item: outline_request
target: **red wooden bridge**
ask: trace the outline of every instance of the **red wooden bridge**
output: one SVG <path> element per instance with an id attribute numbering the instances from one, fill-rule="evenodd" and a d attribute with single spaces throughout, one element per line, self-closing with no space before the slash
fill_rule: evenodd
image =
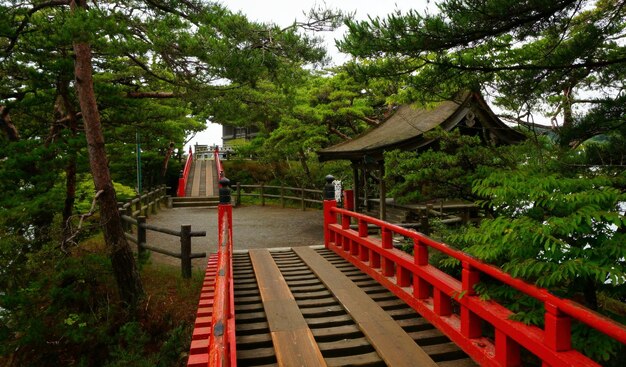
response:
<path id="1" fill-rule="evenodd" d="M 324 203 L 324 245 L 318 248 L 300 247 L 282 249 L 238 251 L 233 249 L 232 211 L 227 180 L 222 178 L 220 189 L 218 251 L 209 258 L 199 303 L 188 366 L 460 366 L 520 366 L 529 364 L 546 366 L 600 366 L 571 346 L 572 324 L 582 323 L 626 345 L 626 328 L 570 300 L 560 298 L 546 291 L 507 274 L 466 254 L 418 233 L 336 206 L 330 176 Z M 530 326 L 510 319 L 511 311 L 494 301 L 481 299 L 473 288 L 482 276 L 494 279 L 543 303 L 545 309 L 544 328 Z M 462 263 L 461 277 L 456 278 L 429 264 L 429 253 L 435 250 Z M 413 243 L 413 256 L 393 247 L 394 237 Z M 225 177 L 216 154 L 217 176 Z M 380 235 L 370 235 L 372 226 L 377 226 Z"/>

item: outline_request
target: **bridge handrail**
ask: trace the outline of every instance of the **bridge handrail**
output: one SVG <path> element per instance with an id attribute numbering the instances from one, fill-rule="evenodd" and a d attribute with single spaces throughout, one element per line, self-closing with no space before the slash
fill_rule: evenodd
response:
<path id="1" fill-rule="evenodd" d="M 575 302 L 560 298 L 543 289 L 511 276 L 494 266 L 485 263 L 463 252 L 436 241 L 420 233 L 388 223 L 378 219 L 344 209 L 337 208 L 334 200 L 325 200 L 325 243 L 328 248 L 334 246 L 340 254 L 390 288 L 395 293 L 414 307 L 482 365 L 495 366 L 511 366 L 520 364 L 520 345 L 542 359 L 547 365 L 556 366 L 576 365 L 597 366 L 593 361 L 571 347 L 571 317 L 626 345 L 626 327 Z M 542 302 L 545 306 L 545 329 L 510 320 L 511 311 L 493 301 L 480 300 L 473 288 L 478 281 L 481 272 Z M 459 281 L 428 263 L 428 247 L 430 247 L 459 260 L 462 265 L 462 277 Z M 392 246 L 393 233 L 414 240 L 414 253 L 413 257 Z M 489 322 L 495 328 L 495 345 L 488 339 L 482 337 L 481 321 Z M 380 228 L 381 239 L 368 238 L 367 225 L 374 225 Z M 452 298 L 460 304 L 460 319 L 452 313 Z M 350 229 L 351 219 L 358 221 L 358 230 Z M 413 278 L 413 291 L 406 291 L 411 284 Z M 339 225 L 337 215 L 341 218 Z"/>
<path id="2" fill-rule="evenodd" d="M 232 274 L 232 206 L 220 204 L 219 211 L 220 230 L 218 237 L 218 252 L 217 273 L 214 294 L 214 300 L 211 325 L 211 334 L 209 340 L 209 366 L 221 366 L 234 365 L 231 360 L 231 355 L 230 350 L 234 345 L 234 305 Z"/>
<path id="3" fill-rule="evenodd" d="M 220 187 L 220 203 L 218 207 L 218 257 L 211 325 L 211 332 L 208 345 L 209 353 L 208 366 L 236 366 L 236 356 L 234 292 L 232 257 L 233 246 L 232 227 L 232 206 L 230 202 L 230 189 L 226 187 Z M 223 168 L 219 159 L 217 148 L 215 154 L 216 167 L 220 178 L 225 178 Z"/>
<path id="4" fill-rule="evenodd" d="M 214 151 L 214 158 L 216 165 L 217 177 L 221 179 L 221 178 L 225 177 L 225 176 L 223 168 L 221 161 L 219 157 L 219 148 L 216 147 Z"/>
<path id="5" fill-rule="evenodd" d="M 177 194 L 178 197 L 183 197 L 187 194 L 185 192 L 188 179 L 189 173 L 193 159 L 193 153 L 191 147 L 190 147 L 188 156 L 183 170 L 180 178 L 179 179 Z"/>

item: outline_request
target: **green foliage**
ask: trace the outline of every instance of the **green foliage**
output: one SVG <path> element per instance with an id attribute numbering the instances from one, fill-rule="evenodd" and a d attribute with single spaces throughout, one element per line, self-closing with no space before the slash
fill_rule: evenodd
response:
<path id="1" fill-rule="evenodd" d="M 77 212 L 83 214 L 88 213 L 91 208 L 96 192 L 95 192 L 93 180 L 90 176 L 86 175 L 77 183 L 76 194 L 76 198 L 77 200 L 75 206 Z M 136 196 L 136 191 L 132 188 L 116 182 L 114 180 L 113 184 L 117 195 L 117 200 L 123 202 L 133 198 Z"/>
<path id="2" fill-rule="evenodd" d="M 592 137 L 620 128 L 624 80 L 624 44 L 618 41 L 623 37 L 625 10 L 619 1 L 570 0 L 544 1 L 517 1 L 503 0 L 469 1 L 444 0 L 437 3 L 439 12 L 415 11 L 393 13 L 386 17 L 347 22 L 349 32 L 339 43 L 340 49 L 353 55 L 357 61 L 349 70 L 366 78 L 400 79 L 404 84 L 395 98 L 406 101 L 427 101 L 444 96 L 449 97 L 461 90 L 480 90 L 491 96 L 511 120 L 531 125 L 539 121 L 535 116 L 540 114 L 552 119 L 552 123 L 564 126 L 556 132 L 563 146 L 577 144 Z"/>
<path id="3" fill-rule="evenodd" d="M 438 129 L 426 133 L 425 138 L 438 140 L 436 147 L 424 152 L 417 153 L 397 150 L 385 153 L 385 178 L 390 188 L 390 194 L 400 202 L 412 202 L 428 200 L 439 198 L 474 200 L 482 196 L 472 192 L 472 183 L 476 180 L 483 178 L 494 168 L 509 166 L 516 159 L 510 152 L 515 148 L 507 147 L 495 147 L 484 144 L 479 136 L 462 135 L 458 129 L 448 132 Z"/>
<path id="4" fill-rule="evenodd" d="M 626 296 L 626 248 L 624 248 L 626 221 L 622 206 L 626 199 L 620 183 L 623 179 L 623 172 L 617 174 L 604 169 L 588 169 L 575 164 L 584 156 L 575 151 L 562 151 L 556 148 L 544 151 L 540 149 L 520 157 L 520 164 L 516 169 L 502 168 L 493 170 L 490 174 L 474 183 L 473 193 L 486 199 L 482 202 L 489 210 L 491 217 L 482 221 L 479 228 L 468 228 L 466 232 L 452 237 L 452 242 L 478 258 L 501 267 L 513 276 L 526 280 L 565 298 L 582 299 L 585 304 L 610 316 L 620 318 L 614 309 L 605 307 L 598 299 L 601 294 L 623 301 Z M 488 281 L 477 289 L 485 297 L 497 299 L 515 312 L 514 319 L 532 324 L 541 325 L 543 312 L 541 305 L 498 284 Z M 624 351 L 615 342 L 585 328 L 575 328 L 574 339 L 580 350 L 598 360 L 606 361 Z M 536 159 L 539 155 L 551 158 L 547 162 Z"/>
<path id="5" fill-rule="evenodd" d="M 0 297 L 0 306 L 2 321 L 0 325 L 0 356 L 13 356 L 15 365 L 43 366 L 58 365 L 96 366 L 164 366 L 185 365 L 189 345 L 192 325 L 191 320 L 179 319 L 172 323 L 172 309 L 159 305 L 152 311 L 133 319 L 118 304 L 109 258 L 99 250 L 78 248 L 72 255 L 64 255 L 53 246 L 45 246 L 42 250 L 31 254 L 16 273 L 4 274 L 0 277 L 3 281 Z M 171 281 L 165 281 L 167 289 L 177 289 L 175 294 L 168 294 L 168 300 L 177 296 L 195 299 L 200 281 L 191 293 L 187 283 L 172 288 Z M 144 276 L 147 281 L 164 285 L 164 279 L 172 279 L 173 272 L 158 274 L 152 270 Z M 83 247 L 100 246 L 102 239 L 95 238 L 83 243 Z M 152 302 L 160 302 L 161 295 L 153 293 Z"/>

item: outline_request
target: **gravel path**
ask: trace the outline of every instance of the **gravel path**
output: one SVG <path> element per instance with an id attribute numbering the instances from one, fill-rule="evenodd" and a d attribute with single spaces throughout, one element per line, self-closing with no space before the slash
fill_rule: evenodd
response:
<path id="1" fill-rule="evenodd" d="M 234 249 L 289 247 L 319 245 L 323 245 L 323 214 L 321 210 L 311 209 L 304 211 L 297 209 L 288 209 L 266 206 L 245 206 L 233 208 L 233 227 Z M 174 230 L 180 230 L 181 225 L 190 224 L 192 231 L 206 231 L 207 237 L 192 237 L 192 252 L 204 252 L 211 253 L 216 251 L 217 235 L 217 209 L 203 208 L 174 208 L 161 210 L 158 214 L 149 217 L 146 223 Z M 172 251 L 180 252 L 180 238 L 148 230 L 147 237 L 148 244 Z M 152 252 L 150 258 L 155 262 L 180 266 L 179 259 Z M 193 269 L 203 269 L 206 263 L 206 258 L 193 259 Z"/>

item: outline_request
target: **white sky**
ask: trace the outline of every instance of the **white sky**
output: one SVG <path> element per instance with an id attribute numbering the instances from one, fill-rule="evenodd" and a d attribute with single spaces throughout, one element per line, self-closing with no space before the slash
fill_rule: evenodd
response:
<path id="1" fill-rule="evenodd" d="M 262 1 L 256 0 L 222 0 L 221 3 L 232 11 L 240 11 L 252 21 L 271 22 L 281 26 L 288 26 L 296 20 L 305 20 L 304 12 L 308 12 L 311 8 L 325 5 L 332 9 L 340 9 L 347 12 L 356 12 L 355 19 L 364 20 L 369 16 L 374 17 L 378 16 L 383 17 L 397 10 L 405 12 L 411 9 L 422 11 L 427 8 L 435 10 L 434 0 L 398 0 L 394 1 L 376 0 L 269 0 Z M 187 152 L 189 145 L 197 144 L 221 145 L 221 125 L 211 123 L 205 131 L 197 134 L 185 148 Z M 348 56 L 338 52 L 334 45 L 334 39 L 341 38 L 346 30 L 344 26 L 332 33 L 324 33 L 326 46 L 335 64 L 341 64 L 347 60 Z"/>

